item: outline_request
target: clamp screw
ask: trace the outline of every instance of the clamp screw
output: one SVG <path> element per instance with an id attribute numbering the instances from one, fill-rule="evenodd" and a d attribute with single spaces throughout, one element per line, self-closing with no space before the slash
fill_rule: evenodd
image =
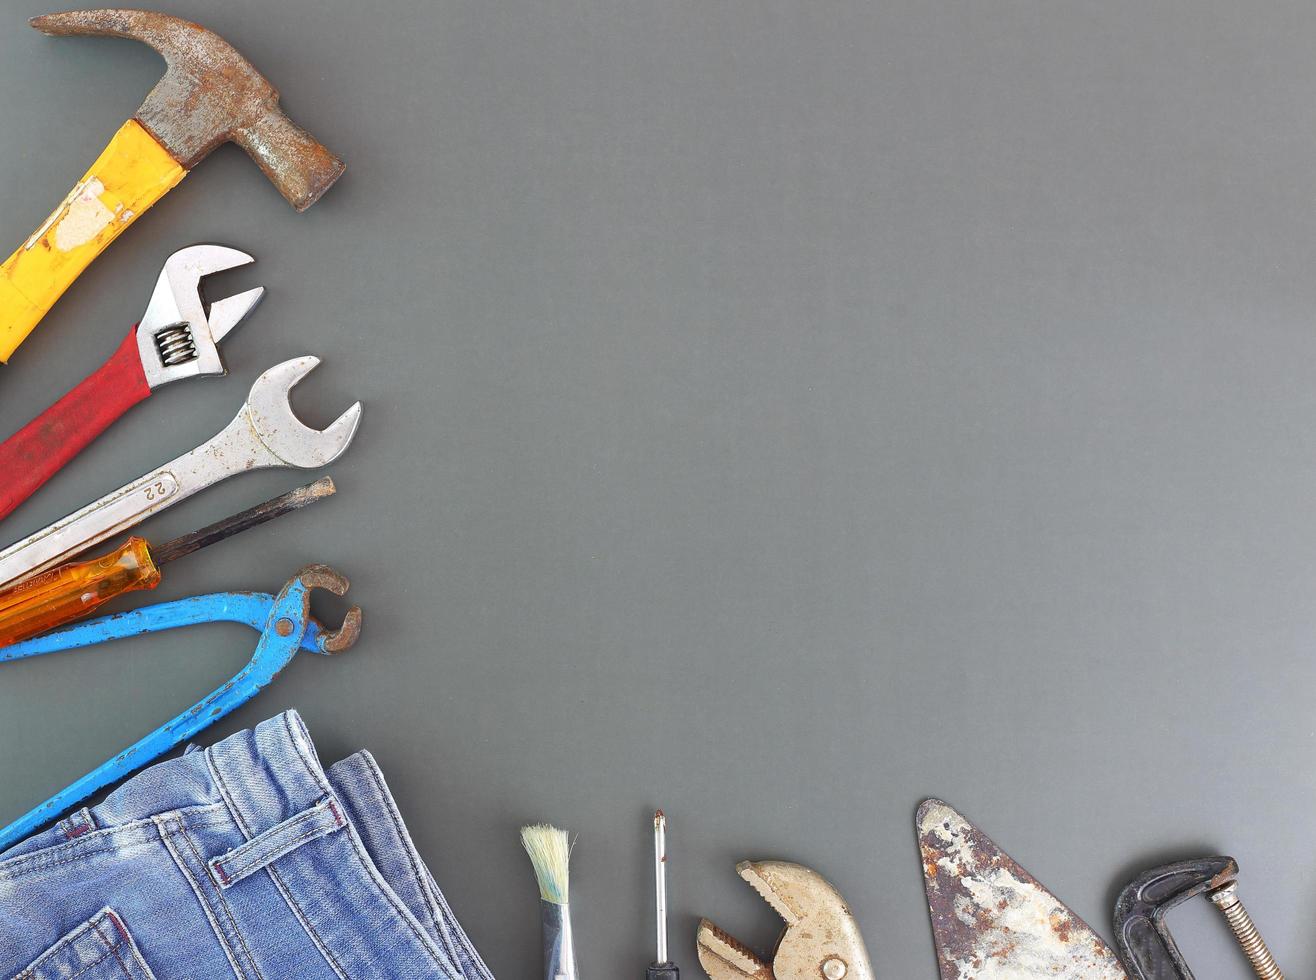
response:
<path id="1" fill-rule="evenodd" d="M 1230 883 L 1209 893 L 1210 899 L 1223 913 L 1238 942 L 1260 980 L 1284 980 L 1283 975 L 1246 909 L 1237 895 L 1237 882 Z"/>
<path id="2" fill-rule="evenodd" d="M 843 980 L 847 973 L 847 965 L 842 959 L 835 957 L 831 957 L 824 962 L 822 966 L 822 972 L 826 980 Z"/>

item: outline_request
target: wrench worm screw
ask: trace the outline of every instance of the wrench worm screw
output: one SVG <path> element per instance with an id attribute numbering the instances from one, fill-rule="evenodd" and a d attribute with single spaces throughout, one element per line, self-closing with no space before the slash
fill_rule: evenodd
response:
<path id="1" fill-rule="evenodd" d="M 175 367 L 196 360 L 198 356 L 198 350 L 189 325 L 185 323 L 167 327 L 154 335 L 153 339 L 163 367 Z"/>
<path id="2" fill-rule="evenodd" d="M 1255 972 L 1261 980 L 1283 980 L 1283 975 L 1238 895 L 1236 881 L 1209 893 L 1210 899 L 1222 912 L 1243 951 L 1250 961 Z"/>

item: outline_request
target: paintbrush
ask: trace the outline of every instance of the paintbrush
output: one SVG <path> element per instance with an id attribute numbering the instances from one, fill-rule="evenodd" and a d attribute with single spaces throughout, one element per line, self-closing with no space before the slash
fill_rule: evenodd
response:
<path id="1" fill-rule="evenodd" d="M 522 843 L 532 862 L 540 891 L 545 973 L 546 980 L 579 980 L 575 955 L 569 908 L 569 862 L 571 846 L 566 832 L 547 825 L 525 826 L 521 832 Z"/>

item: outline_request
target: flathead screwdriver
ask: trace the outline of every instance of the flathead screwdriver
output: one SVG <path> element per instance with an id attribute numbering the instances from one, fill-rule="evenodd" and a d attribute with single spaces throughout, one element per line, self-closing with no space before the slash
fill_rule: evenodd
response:
<path id="1" fill-rule="evenodd" d="M 646 980 L 679 980 L 679 968 L 669 959 L 668 948 L 666 872 L 667 859 L 666 840 L 666 818 L 662 810 L 658 810 L 654 817 L 654 846 L 657 944 L 655 960 L 647 970 Z"/>
<path id="2" fill-rule="evenodd" d="M 107 601 L 125 593 L 156 588 L 161 580 L 160 566 L 336 493 L 332 479 L 326 477 L 196 531 L 156 547 L 139 537 L 131 537 L 120 548 L 99 558 L 66 564 L 32 577 L 0 592 L 0 648 L 80 619 Z"/>

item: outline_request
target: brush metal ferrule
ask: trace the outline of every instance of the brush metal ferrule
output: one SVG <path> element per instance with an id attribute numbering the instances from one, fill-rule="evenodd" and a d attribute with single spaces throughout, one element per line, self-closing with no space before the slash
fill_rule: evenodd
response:
<path id="1" fill-rule="evenodd" d="M 578 980 L 578 975 L 569 908 L 569 904 L 558 905 L 541 899 L 541 916 L 543 928 L 543 943 L 546 980 Z"/>

